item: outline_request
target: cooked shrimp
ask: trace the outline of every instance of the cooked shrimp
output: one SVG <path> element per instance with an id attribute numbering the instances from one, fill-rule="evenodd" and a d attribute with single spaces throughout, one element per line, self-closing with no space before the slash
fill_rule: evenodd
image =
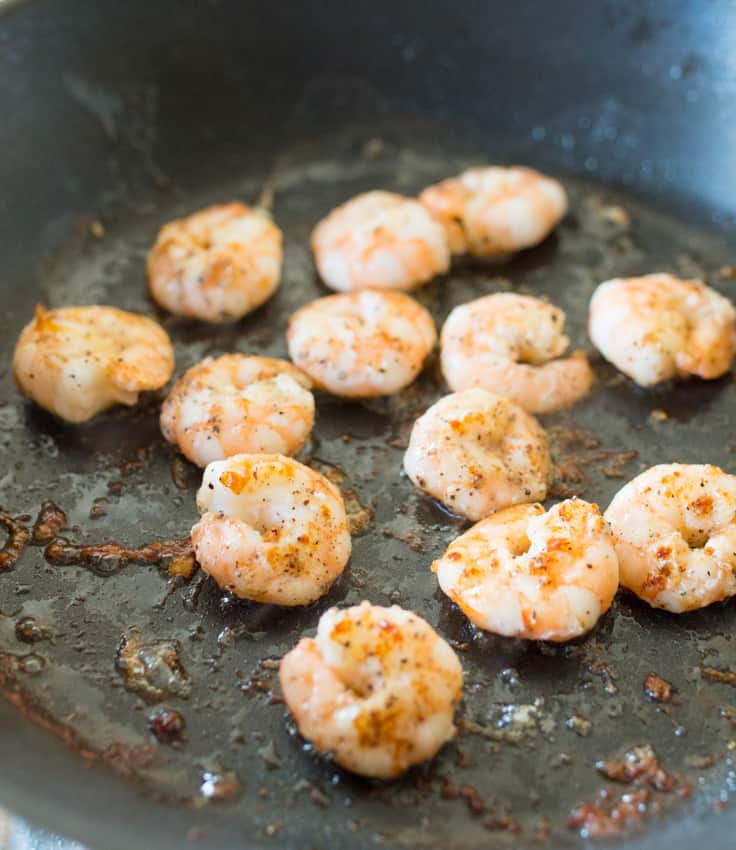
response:
<path id="1" fill-rule="evenodd" d="M 308 605 L 324 594 L 343 571 L 352 549 L 344 503 L 338 489 L 322 475 L 290 458 L 273 454 L 241 454 L 208 464 L 197 497 L 197 505 L 202 517 L 192 530 L 192 542 L 197 562 L 220 586 L 240 597 L 260 602 L 289 606 Z"/>
<path id="2" fill-rule="evenodd" d="M 458 176 L 443 181 L 424 190 L 419 199 L 435 218 L 444 225 L 452 253 L 487 257 L 505 254 L 533 246 L 542 241 L 556 226 L 567 210 L 567 197 L 562 185 L 557 181 L 529 168 L 488 166 L 469 169 Z"/>
<path id="3" fill-rule="evenodd" d="M 72 423 L 84 422 L 117 403 L 131 406 L 137 403 L 140 392 L 159 389 L 169 380 L 174 368 L 174 352 L 168 335 L 157 323 L 143 316 L 106 306 L 70 307 L 50 310 L 38 305 L 34 318 L 22 331 L 15 348 L 13 363 L 14 376 L 20 391 L 45 409 Z"/>
<path id="4" fill-rule="evenodd" d="M 512 400 L 529 412 L 546 413 L 572 405 L 590 391 L 593 375 L 583 351 L 574 351 L 569 357 L 560 358 L 570 342 L 563 332 L 565 314 L 561 309 L 533 297 L 506 293 L 485 296 L 455 308 L 447 318 L 441 333 L 441 363 L 444 376 L 451 389 L 456 391 L 479 387 L 495 392 Z"/>
<path id="5" fill-rule="evenodd" d="M 443 590 L 477 627 L 502 635 L 548 641 L 566 641 L 589 631 L 610 606 L 618 587 L 619 566 L 611 534 L 597 506 L 578 499 L 571 499 L 557 504 L 546 512 L 540 504 L 517 505 L 484 519 L 451 543 L 444 555 L 432 567 Z"/>
<path id="6" fill-rule="evenodd" d="M 651 274 L 642 277 L 610 280 L 601 284 L 596 290 L 590 304 L 589 330 L 591 338 L 604 357 L 639 385 L 648 387 L 666 380 L 694 375 L 704 379 L 716 379 L 730 370 L 736 349 L 736 311 L 730 301 L 698 280 L 683 280 L 668 274 Z"/>
<path id="7" fill-rule="evenodd" d="M 664 464 L 650 468 L 625 485 L 616 495 L 605 514 L 613 533 L 621 570 L 621 583 L 650 605 L 676 613 L 691 611 L 725 599 L 736 593 L 736 478 L 711 465 Z"/>
<path id="8" fill-rule="evenodd" d="M 493 512 L 518 503 L 538 501 L 545 498 L 552 466 L 545 432 L 535 419 L 509 400 L 482 389 L 472 389 L 446 396 L 429 408 L 414 424 L 404 459 L 404 468 L 415 485 L 441 502 L 453 512 L 477 521 Z"/>
<path id="9" fill-rule="evenodd" d="M 314 228 L 311 242 L 317 268 L 324 282 L 334 290 L 345 292 L 369 288 L 374 289 L 409 290 L 424 284 L 436 275 L 445 272 L 449 265 L 450 255 L 444 230 L 418 201 L 389 192 L 373 191 L 357 196 L 334 210 Z"/>
<path id="10" fill-rule="evenodd" d="M 148 257 L 147 268 L 151 295 L 160 305 L 174 314 L 214 322 L 234 321 L 259 307 L 271 296 L 278 286 L 282 261 L 282 233 L 266 213 L 241 203 L 233 202 L 207 208 L 182 219 L 170 222 L 162 228 Z"/>
<path id="11" fill-rule="evenodd" d="M 316 638 L 304 638 L 282 660 L 279 673 L 283 695 L 302 735 L 313 743 L 317 750 L 331 755 L 336 763 L 358 774 L 385 779 L 396 777 L 413 765 L 431 759 L 445 742 L 454 737 L 453 710 L 461 695 L 463 675 L 460 663 L 452 648 L 420 617 L 399 607 L 385 608 L 366 603 L 346 609 L 331 608 L 320 619 Z"/>
<path id="12" fill-rule="evenodd" d="M 287 336 L 289 352 L 292 360 L 312 378 L 317 386 L 340 397 L 372 397 L 396 393 L 411 383 L 420 371 L 436 340 L 436 332 L 433 320 L 428 311 L 407 295 L 399 293 L 364 291 L 356 293 L 323 297 L 301 308 L 290 319 Z"/>
<path id="13" fill-rule="evenodd" d="M 189 460 L 200 466 L 240 453 L 275 453 L 289 455 L 297 453 L 309 436 L 314 422 L 315 407 L 309 378 L 289 362 L 267 357 L 230 354 L 215 358 L 208 358 L 190 369 L 177 381 L 163 405 L 160 420 L 164 436 L 178 447 Z"/>

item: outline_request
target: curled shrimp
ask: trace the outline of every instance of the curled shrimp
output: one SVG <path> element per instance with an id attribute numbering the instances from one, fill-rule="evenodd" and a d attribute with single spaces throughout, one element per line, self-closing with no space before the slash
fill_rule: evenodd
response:
<path id="1" fill-rule="evenodd" d="M 237 202 L 233 202 L 209 207 L 184 218 L 170 222 L 162 228 L 148 257 L 147 270 L 151 295 L 162 307 L 177 315 L 213 322 L 224 322 L 236 320 L 256 309 L 270 297 L 278 286 L 282 261 L 282 233 L 266 213 Z"/>
<path id="2" fill-rule="evenodd" d="M 324 297 L 301 308 L 290 318 L 287 336 L 289 352 L 293 361 L 310 376 L 318 387 L 338 396 L 366 398 L 397 393 L 413 381 L 436 342 L 436 332 L 433 320 L 428 311 L 409 296 L 392 292 L 363 291 L 354 293 Z"/>
<path id="3" fill-rule="evenodd" d="M 72 423 L 84 422 L 117 403 L 131 406 L 137 403 L 140 392 L 159 389 L 169 380 L 174 368 L 174 352 L 168 335 L 155 321 L 140 315 L 105 306 L 70 307 L 48 310 L 39 305 L 31 322 L 23 329 L 16 345 L 13 360 L 13 372 L 20 391 L 46 410 Z"/>
<path id="4" fill-rule="evenodd" d="M 730 370 L 736 349 L 736 311 L 730 301 L 698 280 L 683 280 L 668 274 L 651 274 L 641 277 L 608 280 L 597 288 L 590 303 L 589 328 L 591 339 L 604 357 L 639 385 L 646 387 L 674 378 L 684 378 L 694 375 L 704 379 L 716 379 Z"/>
<path id="5" fill-rule="evenodd" d="M 321 277 L 330 288 L 343 292 L 365 289 L 411 290 L 448 270 L 450 256 L 444 230 L 418 201 L 390 192 L 372 191 L 357 196 L 335 209 L 313 229 L 311 242 L 316 264 Z"/>
<path id="6" fill-rule="evenodd" d="M 446 396 L 429 408 L 414 424 L 404 459 L 405 471 L 416 486 L 440 501 L 454 513 L 476 520 L 514 504 L 545 499 L 552 468 L 546 435 L 535 419 L 509 400 L 482 389 L 472 389 Z"/>
<path id="7" fill-rule="evenodd" d="M 502 635 L 548 641 L 566 641 L 588 632 L 612 603 L 619 581 L 618 561 L 611 534 L 597 506 L 578 499 L 570 499 L 557 504 L 546 512 L 540 504 L 516 505 L 484 519 L 452 542 L 443 556 L 432 565 L 441 588 L 478 628 Z"/>
<path id="8" fill-rule="evenodd" d="M 324 595 L 344 569 L 351 551 L 351 541 L 344 504 L 338 489 L 322 475 L 290 458 L 279 455 L 242 454 L 208 464 L 197 497 L 197 506 L 202 516 L 192 530 L 192 543 L 197 561 L 220 587 L 246 599 L 285 606 L 307 605 Z"/>
<path id="9" fill-rule="evenodd" d="M 297 453 L 308 438 L 314 422 L 315 407 L 309 378 L 289 362 L 269 357 L 229 354 L 214 358 L 210 357 L 191 368 L 178 379 L 163 405 L 160 419 L 162 431 L 167 440 L 176 444 L 188 459 L 200 466 L 240 453 L 269 453 L 291 455 Z"/>
<path id="10" fill-rule="evenodd" d="M 338 764 L 360 775 L 387 779 L 395 777 L 414 765 L 429 759 L 456 733 L 453 721 L 454 707 L 461 697 L 463 671 L 455 652 L 422 618 L 399 607 L 385 608 L 365 603 L 346 609 L 331 608 L 320 619 L 316 638 L 303 638 L 281 661 L 280 678 L 283 695 L 302 735 Z"/>
<path id="11" fill-rule="evenodd" d="M 605 514 L 613 533 L 621 570 L 621 584 L 652 606 L 676 613 L 696 610 L 736 594 L 736 478 L 713 465 L 663 464 L 650 468 L 625 485 L 616 495 Z"/>
<path id="12" fill-rule="evenodd" d="M 480 387 L 507 397 L 529 412 L 536 413 L 550 412 L 572 405 L 589 392 L 594 377 L 583 351 L 575 351 L 567 357 L 561 357 L 570 342 L 563 332 L 565 315 L 561 309 L 533 297 L 507 293 L 499 293 L 485 296 L 455 308 L 448 317 L 441 331 L 441 367 L 448 384 L 454 391 Z"/>
<path id="13" fill-rule="evenodd" d="M 567 210 L 567 198 L 563 186 L 557 181 L 529 168 L 488 166 L 472 168 L 459 175 L 427 188 L 420 195 L 420 201 L 445 228 L 452 253 L 488 257 L 506 254 L 530 247 L 542 241 L 555 227 Z"/>

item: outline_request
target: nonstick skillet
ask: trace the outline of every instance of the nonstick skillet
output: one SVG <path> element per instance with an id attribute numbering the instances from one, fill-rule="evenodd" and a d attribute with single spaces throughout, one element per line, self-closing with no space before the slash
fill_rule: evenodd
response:
<path id="1" fill-rule="evenodd" d="M 320 398 L 318 425 L 303 458 L 341 482 L 359 526 L 350 567 L 326 599 L 305 610 L 285 611 L 226 598 L 200 575 L 176 576 L 166 552 L 192 525 L 198 473 L 164 443 L 156 423 L 160 396 L 78 427 L 64 426 L 17 396 L 8 367 L 15 338 L 39 300 L 51 306 L 96 302 L 156 314 L 146 295 L 143 260 L 160 223 L 209 203 L 233 197 L 255 202 L 273 189 L 273 213 L 286 235 L 283 287 L 265 307 L 235 326 L 213 327 L 158 316 L 175 341 L 179 372 L 208 353 L 234 350 L 283 355 L 285 320 L 296 307 L 324 293 L 309 258 L 308 230 L 331 207 L 364 188 L 390 188 L 409 194 L 474 162 L 522 162 L 563 178 L 572 198 L 572 211 L 552 239 L 502 265 L 461 264 L 417 294 L 439 323 L 454 305 L 484 293 L 509 289 L 545 295 L 567 311 L 572 344 L 586 346 L 586 305 L 596 283 L 614 275 L 663 270 L 700 277 L 727 295 L 735 295 L 733 191 L 736 184 L 736 7 L 730 2 L 382 2 L 363 3 L 141 2 L 34 0 L 0 18 L 0 243 L 2 250 L 0 502 L 16 543 L 46 506 L 42 526 L 16 561 L 3 555 L 0 593 L 0 800 L 18 813 L 97 848 L 411 848 L 579 847 L 582 832 L 613 831 L 613 847 L 732 848 L 736 816 L 730 811 L 736 715 L 732 603 L 680 618 L 654 611 L 623 593 L 592 635 L 566 646 L 537 645 L 476 634 L 438 589 L 428 564 L 464 526 L 414 491 L 399 467 L 411 420 L 443 391 L 435 363 L 400 397 L 363 404 Z M 454 643 L 467 673 L 459 737 L 431 764 L 392 784 L 366 783 L 317 758 L 295 734 L 280 701 L 275 671 L 278 659 L 329 605 L 363 600 L 413 608 Z M 657 461 L 712 462 L 734 472 L 736 391 L 732 377 L 642 392 L 595 358 L 596 391 L 571 411 L 544 418 L 558 460 L 554 499 L 576 493 L 605 505 L 625 480 Z M 118 650 L 124 635 L 149 659 L 149 688 L 123 674 Z M 163 555 L 138 564 L 124 549 L 160 541 Z M 58 533 L 62 554 L 52 560 L 44 547 Z M 121 548 L 103 558 L 95 546 L 112 540 Z"/>

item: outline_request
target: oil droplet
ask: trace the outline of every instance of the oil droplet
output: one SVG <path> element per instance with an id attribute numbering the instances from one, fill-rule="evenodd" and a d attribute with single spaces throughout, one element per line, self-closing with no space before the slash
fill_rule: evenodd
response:
<path id="1" fill-rule="evenodd" d="M 205 798 L 209 800 L 222 800 L 233 799 L 239 795 L 242 790 L 242 786 L 235 772 L 228 770 L 207 770 L 202 773 L 200 789 L 200 794 Z"/>
<path id="2" fill-rule="evenodd" d="M 42 671 L 46 664 L 46 659 L 42 656 L 32 653 L 22 657 L 20 660 L 19 666 L 22 671 L 30 675 L 36 675 Z"/>

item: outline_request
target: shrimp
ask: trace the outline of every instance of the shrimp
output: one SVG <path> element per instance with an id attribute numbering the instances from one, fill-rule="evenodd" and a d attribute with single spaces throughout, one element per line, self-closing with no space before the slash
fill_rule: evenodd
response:
<path id="1" fill-rule="evenodd" d="M 612 528 L 621 569 L 621 584 L 653 607 L 679 613 L 696 610 L 736 594 L 736 478 L 711 465 L 664 464 L 651 467 L 624 486 L 615 496 L 604 516 Z"/>
<path id="2" fill-rule="evenodd" d="M 206 208 L 185 218 L 168 223 L 161 230 L 147 260 L 147 268 L 150 292 L 155 301 L 172 313 L 211 322 L 226 322 L 239 319 L 263 304 L 275 291 L 279 283 L 282 261 L 282 233 L 264 211 L 236 202 Z"/>
<path id="3" fill-rule="evenodd" d="M 425 189 L 418 199 L 445 228 L 452 253 L 488 257 L 506 254 L 536 245 L 552 231 L 567 211 L 567 198 L 563 186 L 557 181 L 529 168 L 488 166 L 473 168 Z"/>
<path id="4" fill-rule="evenodd" d="M 20 391 L 45 409 L 71 423 L 83 423 L 117 403 L 132 406 L 137 403 L 140 392 L 159 389 L 170 379 L 174 368 L 174 352 L 168 335 L 155 321 L 140 315 L 105 306 L 70 307 L 48 310 L 38 304 L 33 320 L 23 329 L 16 345 L 13 360 L 13 372 Z"/>
<path id="5" fill-rule="evenodd" d="M 161 415 L 161 428 L 166 439 L 175 444 L 189 460 L 200 466 L 240 453 L 275 453 L 289 455 L 297 453 L 309 436 L 314 422 L 315 408 L 310 379 L 289 362 L 267 357 L 229 354 L 216 358 L 207 358 L 190 369 L 177 381 L 163 405 Z"/>
<path id="6" fill-rule="evenodd" d="M 410 297 L 400 293 L 364 291 L 321 298 L 298 310 L 290 319 L 287 335 L 289 352 L 293 361 L 310 376 L 318 387 L 338 396 L 363 398 L 394 394 L 410 384 L 421 370 L 424 362 L 436 342 L 435 325 L 429 312 Z"/>
<path id="7" fill-rule="evenodd" d="M 552 466 L 545 432 L 535 419 L 509 400 L 482 389 L 472 389 L 446 396 L 429 408 L 414 424 L 404 459 L 404 469 L 415 485 L 441 502 L 452 512 L 476 520 L 514 504 L 544 500 L 551 475 Z"/>
<path id="8" fill-rule="evenodd" d="M 275 454 L 242 454 L 208 464 L 197 497 L 197 507 L 202 515 L 191 534 L 196 560 L 221 588 L 241 597 L 259 602 L 288 606 L 308 605 L 324 594 L 341 574 L 350 556 L 351 540 L 344 503 L 338 489 L 322 475 L 290 458 Z"/>
<path id="9" fill-rule="evenodd" d="M 365 603 L 345 609 L 332 608 L 320 617 L 316 638 L 303 638 L 281 661 L 280 678 L 283 695 L 302 735 L 344 768 L 365 776 L 389 779 L 434 756 L 443 744 L 454 736 L 453 711 L 462 694 L 463 672 L 455 652 L 422 618 L 397 606 L 386 608 Z"/>
<path id="10" fill-rule="evenodd" d="M 684 378 L 694 375 L 708 380 L 720 377 L 730 369 L 736 350 L 736 311 L 730 301 L 698 280 L 683 280 L 668 274 L 651 274 L 641 277 L 609 280 L 599 285 L 590 302 L 589 329 L 591 339 L 604 357 L 639 385 L 647 387 L 675 378 Z"/>
<path id="11" fill-rule="evenodd" d="M 447 318 L 441 333 L 441 368 L 448 384 L 454 392 L 478 386 L 507 397 L 531 413 L 546 413 L 570 406 L 588 393 L 594 377 L 583 351 L 575 351 L 568 357 L 560 358 L 570 342 L 563 332 L 565 314 L 561 309 L 533 297 L 507 293 L 499 293 L 485 296 L 455 308 Z"/>
<path id="12" fill-rule="evenodd" d="M 311 239 L 312 248 L 319 274 L 330 288 L 342 292 L 366 289 L 410 290 L 422 285 L 436 275 L 446 272 L 451 259 L 444 230 L 418 201 L 389 192 L 373 191 L 357 196 L 334 210 L 314 228 Z"/>
<path id="13" fill-rule="evenodd" d="M 516 505 L 484 519 L 452 542 L 443 556 L 432 565 L 441 588 L 478 628 L 502 635 L 536 640 L 565 641 L 579 636 L 590 630 L 611 605 L 619 583 L 619 566 L 612 536 L 596 505 L 577 499 L 570 499 L 557 504 L 546 512 L 540 504 Z"/>

